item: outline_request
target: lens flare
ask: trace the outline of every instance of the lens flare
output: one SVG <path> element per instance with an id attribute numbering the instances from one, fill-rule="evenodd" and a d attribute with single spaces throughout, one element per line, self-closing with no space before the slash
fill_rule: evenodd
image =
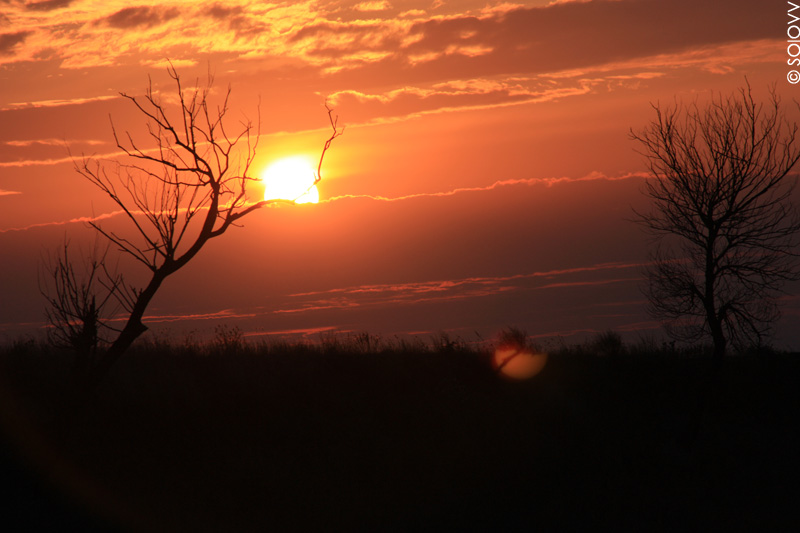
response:
<path id="1" fill-rule="evenodd" d="M 515 381 L 528 379 L 538 374 L 544 367 L 547 361 L 547 353 L 537 352 L 515 344 L 506 344 L 500 346 L 494 351 L 492 359 L 492 366 L 498 374 L 504 377 Z"/>

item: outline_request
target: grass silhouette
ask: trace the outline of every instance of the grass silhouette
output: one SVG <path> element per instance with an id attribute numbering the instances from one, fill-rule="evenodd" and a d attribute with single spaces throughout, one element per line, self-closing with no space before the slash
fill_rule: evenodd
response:
<path id="1" fill-rule="evenodd" d="M 497 377 L 483 348 L 443 335 L 429 342 L 388 340 L 372 335 L 330 336 L 317 343 L 246 343 L 238 330 L 222 328 L 209 343 L 155 339 L 137 344 L 91 398 L 77 393 L 69 377 L 70 362 L 66 355 L 29 341 L 0 349 L 4 421 L 10 444 L 22 454 L 32 476 L 46 480 L 99 529 L 195 531 L 424 530 L 477 531 L 598 528 L 672 530 L 679 528 L 753 527 L 761 530 L 785 528 L 793 520 L 798 461 L 792 434 L 796 433 L 800 358 L 791 354 L 732 356 L 719 368 L 697 350 L 681 350 L 648 342 L 625 346 L 609 332 L 581 345 L 552 349 L 545 369 L 533 379 L 514 383 Z"/>

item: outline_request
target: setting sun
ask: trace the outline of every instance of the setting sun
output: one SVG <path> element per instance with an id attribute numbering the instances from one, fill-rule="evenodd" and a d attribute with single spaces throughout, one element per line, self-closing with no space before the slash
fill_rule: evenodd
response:
<path id="1" fill-rule="evenodd" d="M 297 203 L 319 203 L 319 193 L 315 183 L 315 175 L 314 168 L 310 160 L 302 156 L 285 157 L 276 161 L 266 168 L 262 176 L 262 181 L 265 186 L 264 200 L 288 200 Z"/>

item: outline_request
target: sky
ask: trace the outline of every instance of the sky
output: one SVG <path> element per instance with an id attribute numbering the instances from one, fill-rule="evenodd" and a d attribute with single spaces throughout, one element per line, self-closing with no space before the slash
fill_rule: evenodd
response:
<path id="1" fill-rule="evenodd" d="M 632 221 L 633 209 L 647 209 L 642 189 L 648 171 L 630 136 L 654 118 L 653 105 L 704 102 L 713 94 L 729 94 L 749 81 L 757 98 L 764 99 L 771 84 L 786 103 L 799 96 L 800 89 L 787 80 L 787 2 L 742 0 L 607 0 L 573 1 L 407 0 L 267 2 L 253 0 L 172 2 L 61 0 L 0 0 L 0 342 L 43 333 L 45 301 L 39 291 L 43 262 L 67 242 L 76 255 L 91 251 L 94 236 L 85 221 L 95 218 L 124 233 L 125 221 L 102 193 L 74 170 L 75 161 L 83 156 L 112 161 L 120 157 L 110 127 L 141 134 L 144 118 L 120 92 L 141 98 L 149 82 L 165 102 L 175 102 L 175 88 L 166 70 L 171 61 L 186 86 L 213 74 L 215 98 L 230 87 L 229 116 L 234 126 L 245 117 L 260 123 L 260 138 L 251 173 L 257 178 L 273 163 L 294 155 L 317 159 L 331 132 L 325 105 L 331 106 L 345 130 L 325 155 L 318 204 L 273 205 L 253 212 L 167 280 L 149 307 L 145 322 L 154 334 L 178 337 L 209 334 L 216 326 L 238 327 L 250 339 L 309 338 L 365 331 L 386 336 L 493 338 L 503 327 L 516 326 L 544 344 L 578 341 L 612 328 L 630 339 L 662 339 L 661 325 L 646 314 L 642 271 L 653 243 Z M 774 340 L 778 347 L 800 348 L 800 302 L 791 290 Z M 143 273 L 123 260 L 119 265 L 133 281 Z M 264 197 L 258 183 L 250 191 L 254 202 Z"/>

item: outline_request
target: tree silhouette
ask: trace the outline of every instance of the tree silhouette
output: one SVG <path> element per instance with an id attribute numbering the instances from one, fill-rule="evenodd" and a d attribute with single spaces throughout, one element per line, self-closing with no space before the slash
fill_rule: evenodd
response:
<path id="1" fill-rule="evenodd" d="M 631 137 L 639 143 L 653 177 L 646 181 L 644 193 L 652 199 L 652 211 L 637 214 L 637 221 L 655 236 L 658 246 L 651 256 L 646 293 L 651 314 L 663 320 L 672 338 L 695 341 L 710 337 L 716 358 L 725 355 L 729 342 L 741 347 L 762 343 L 780 312 L 776 301 L 787 281 L 798 279 L 798 236 L 800 216 L 791 196 L 797 177 L 790 172 L 800 158 L 800 148 L 797 143 L 798 125 L 788 120 L 773 86 L 766 103 L 754 100 L 749 83 L 730 96 L 714 95 L 702 110 L 697 104 L 665 108 L 653 104 L 657 116 L 640 132 L 631 131 Z"/>
<path id="2" fill-rule="evenodd" d="M 122 161 L 102 161 L 86 158 L 76 162 L 76 170 L 113 200 L 132 226 L 132 235 L 122 235 L 95 222 L 89 224 L 120 251 L 147 268 L 149 280 L 140 288 L 130 287 L 119 277 L 114 294 L 124 303 L 129 314 L 122 328 L 91 370 L 90 382 L 97 383 L 139 336 L 147 330 L 143 320 L 146 309 L 166 278 L 190 262 L 209 240 L 219 236 L 245 216 L 272 201 L 247 202 L 247 185 L 256 179 L 249 175 L 258 144 L 259 127 L 248 120 L 241 121 L 237 131 L 233 132 L 228 124 L 230 86 L 216 107 L 210 101 L 213 82 L 211 74 L 202 86 L 198 81 L 192 89 L 185 89 L 176 70 L 172 66 L 167 70 L 175 85 L 175 105 L 167 106 L 154 89 L 151 81 L 143 97 L 135 97 L 121 92 L 145 118 L 147 129 L 145 144 L 127 131 L 120 136 L 112 120 L 112 130 L 117 146 L 125 155 Z M 331 108 L 326 106 L 332 133 L 323 146 L 315 182 L 319 182 L 323 158 L 332 141 L 342 133 Z M 64 296 L 60 295 L 49 302 L 62 309 Z"/>
<path id="3" fill-rule="evenodd" d="M 47 258 L 39 279 L 40 291 L 48 302 L 45 314 L 48 325 L 48 339 L 54 346 L 72 351 L 74 356 L 74 371 L 81 377 L 95 361 L 99 345 L 117 330 L 109 325 L 109 318 L 117 312 L 121 303 L 124 308 L 127 303 L 122 276 L 110 272 L 107 261 L 108 246 L 101 250 L 96 242 L 90 254 L 81 257 L 77 267 L 70 255 L 70 246 L 68 240 L 58 254 Z"/>

